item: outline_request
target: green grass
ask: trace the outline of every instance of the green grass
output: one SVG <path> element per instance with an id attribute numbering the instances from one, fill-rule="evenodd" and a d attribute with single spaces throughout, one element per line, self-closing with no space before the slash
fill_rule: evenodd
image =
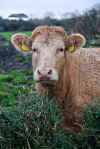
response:
<path id="1" fill-rule="evenodd" d="M 96 34 L 96 38 L 100 39 L 100 34 Z"/>
<path id="2" fill-rule="evenodd" d="M 89 43 L 90 45 L 96 47 L 100 47 L 100 41 L 96 40 L 90 40 Z"/>
<path id="3" fill-rule="evenodd" d="M 0 35 L 3 35 L 6 39 L 10 40 L 12 35 L 16 32 L 0 32 Z M 32 31 L 24 31 L 20 33 L 28 34 L 27 35 L 29 36 L 31 36 L 32 32 Z"/>
<path id="4" fill-rule="evenodd" d="M 8 73 L 0 74 L 0 105 L 4 106 L 8 106 L 13 105 L 18 103 L 20 99 L 20 96 L 23 95 L 23 98 L 28 96 L 32 90 L 33 88 L 34 90 L 34 83 L 33 79 L 32 70 L 28 70 L 28 72 L 26 71 L 19 70 L 15 70 Z"/>

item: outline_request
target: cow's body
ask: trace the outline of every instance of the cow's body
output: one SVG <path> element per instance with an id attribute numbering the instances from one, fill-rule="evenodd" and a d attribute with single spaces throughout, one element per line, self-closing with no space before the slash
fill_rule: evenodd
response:
<path id="1" fill-rule="evenodd" d="M 44 92 L 45 92 L 49 95 L 57 97 L 56 98 L 57 103 L 58 103 L 64 107 L 64 111 L 63 112 L 65 116 L 66 126 L 68 122 L 69 124 L 70 122 L 69 126 L 74 125 L 73 120 L 75 121 L 75 124 L 79 119 L 82 114 L 83 108 L 84 107 L 87 105 L 91 104 L 96 97 L 100 97 L 100 48 L 83 48 L 73 53 L 67 53 L 67 62 L 61 72 L 60 78 L 55 87 L 46 87 L 40 86 L 42 85 L 38 83 L 36 84 L 36 88 L 37 90 L 39 95 Z M 78 124 L 77 122 L 76 126 Z"/>
<path id="2" fill-rule="evenodd" d="M 73 61 L 69 63 L 71 64 L 70 69 L 71 70 L 69 70 L 71 78 L 72 85 L 74 89 L 72 90 L 75 92 L 74 95 L 76 98 L 78 94 L 79 98 L 80 96 L 79 104 L 86 104 L 92 101 L 89 100 L 93 100 L 94 97 L 96 97 L 100 96 L 100 76 L 99 78 L 100 72 L 100 48 L 88 48 L 84 49 L 77 51 L 73 53 L 72 58 L 69 59 Z M 72 75 L 73 73 L 73 77 Z"/>
<path id="3" fill-rule="evenodd" d="M 63 106 L 63 113 L 65 118 L 64 123 L 64 125 L 73 129 L 74 126 L 75 130 L 79 124 L 81 114 L 82 115 L 83 111 L 83 107 L 92 103 L 92 102 L 95 98 L 100 96 L 100 48 L 82 48 L 82 45 L 83 47 L 85 41 L 83 36 L 79 34 L 74 34 L 68 37 L 66 33 L 62 28 L 58 27 L 38 27 L 33 33 L 31 38 L 29 40 L 27 36 L 19 34 L 13 36 L 12 38 L 12 42 L 19 51 L 23 50 L 23 45 L 21 44 L 20 43 L 26 40 L 28 41 L 24 43 L 29 46 L 33 49 L 33 66 L 34 78 L 36 81 L 36 88 L 39 95 L 41 95 L 41 93 L 46 93 L 50 99 L 55 96 L 57 103 Z M 75 52 L 72 52 L 73 48 L 74 47 Z M 24 50 L 28 49 L 26 48 L 24 44 L 25 49 Z"/>

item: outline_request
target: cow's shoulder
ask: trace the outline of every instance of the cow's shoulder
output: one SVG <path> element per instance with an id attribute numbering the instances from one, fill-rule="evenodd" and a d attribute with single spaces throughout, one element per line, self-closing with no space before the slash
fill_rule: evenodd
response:
<path id="1" fill-rule="evenodd" d="M 99 74 L 100 70 L 99 72 L 100 68 L 100 48 L 84 48 L 80 49 L 72 53 L 68 53 L 67 58 L 67 62 L 68 60 L 69 67 L 68 67 L 70 72 L 74 71 L 74 72 L 78 71 L 87 72 L 91 71 L 90 72 L 98 71 Z"/>
<path id="2" fill-rule="evenodd" d="M 88 63 L 92 62 L 90 63 L 94 62 L 95 64 L 95 62 L 100 61 L 100 48 L 84 48 L 77 50 L 69 55 L 69 59 L 73 59 L 71 60 L 74 61 L 82 63 Z"/>
<path id="3" fill-rule="evenodd" d="M 95 57 L 99 55 L 100 57 L 100 48 L 82 48 L 78 50 L 77 50 L 71 54 L 74 56 L 81 56 L 82 55 L 84 56 L 87 55 L 85 56 L 90 55 L 94 55 Z"/>

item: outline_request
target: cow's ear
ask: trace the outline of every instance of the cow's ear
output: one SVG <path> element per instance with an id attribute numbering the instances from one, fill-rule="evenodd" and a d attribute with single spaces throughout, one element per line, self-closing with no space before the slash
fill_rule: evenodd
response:
<path id="1" fill-rule="evenodd" d="M 85 45 L 85 37 L 83 35 L 79 34 L 73 34 L 69 36 L 67 42 L 67 49 L 68 51 L 73 52 L 78 49 L 79 49 Z"/>
<path id="2" fill-rule="evenodd" d="M 19 33 L 14 34 L 11 38 L 11 41 L 14 46 L 16 49 L 17 50 L 21 52 L 25 52 L 24 53 L 32 51 L 31 50 L 32 44 L 30 39 L 27 35 Z"/>

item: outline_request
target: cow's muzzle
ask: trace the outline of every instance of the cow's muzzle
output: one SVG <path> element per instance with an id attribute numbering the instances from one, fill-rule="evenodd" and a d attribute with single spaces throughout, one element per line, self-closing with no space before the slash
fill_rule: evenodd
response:
<path id="1" fill-rule="evenodd" d="M 34 73 L 34 80 L 35 80 L 42 83 L 55 83 L 58 79 L 58 75 L 55 69 L 48 67 L 44 67 L 46 68 L 37 68 Z"/>

